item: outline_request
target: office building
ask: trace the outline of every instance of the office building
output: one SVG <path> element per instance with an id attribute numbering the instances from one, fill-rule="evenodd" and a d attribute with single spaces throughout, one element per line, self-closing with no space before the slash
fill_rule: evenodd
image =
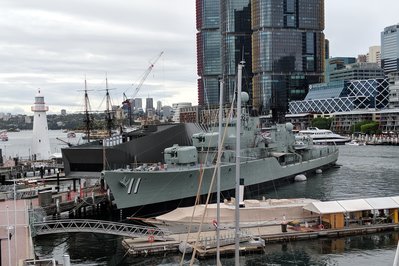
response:
<path id="1" fill-rule="evenodd" d="M 330 57 L 330 49 L 329 40 L 327 39 L 325 39 L 325 60 L 328 60 Z"/>
<path id="2" fill-rule="evenodd" d="M 355 63 L 353 64 L 348 64 L 343 68 L 338 69 L 331 71 L 329 79 L 330 81 L 343 80 L 355 80 L 376 79 L 380 79 L 385 77 L 383 69 L 379 67 L 377 63 Z"/>
<path id="3" fill-rule="evenodd" d="M 301 1 L 288 0 L 280 1 L 274 5 L 264 5 L 264 1 L 254 0 L 252 4 L 253 54 L 253 70 L 254 74 L 253 85 L 253 96 L 254 108 L 261 113 L 268 113 L 268 109 L 273 111 L 273 116 L 279 120 L 283 119 L 288 107 L 288 102 L 305 99 L 310 84 L 319 83 L 323 80 L 324 60 L 324 1 L 317 0 Z"/>
<path id="4" fill-rule="evenodd" d="M 379 129 L 383 132 L 392 132 L 399 133 L 399 109 L 387 109 L 383 110 L 356 110 L 349 112 L 342 112 L 330 114 L 333 119 L 331 126 L 331 130 L 338 133 L 348 134 L 353 133 L 352 130 L 354 125 L 360 122 L 369 121 L 374 121 L 379 123 Z"/>
<path id="5" fill-rule="evenodd" d="M 177 123 L 180 123 L 180 112 L 181 108 L 190 107 L 193 105 L 189 102 L 179 102 L 181 103 L 176 103 L 172 104 L 172 116 L 173 114 L 172 121 L 173 121 Z"/>
<path id="6" fill-rule="evenodd" d="M 157 101 L 157 103 L 156 114 L 159 115 L 161 114 L 162 106 L 162 102 L 161 101 Z"/>
<path id="7" fill-rule="evenodd" d="M 197 106 L 186 106 L 188 107 L 184 107 L 180 108 L 180 113 L 179 117 L 180 123 L 199 123 L 199 107 Z"/>
<path id="8" fill-rule="evenodd" d="M 381 65 L 385 73 L 387 74 L 395 72 L 399 72 L 399 24 L 387 27 L 386 27 L 381 34 Z"/>
<path id="9" fill-rule="evenodd" d="M 389 108 L 395 108 L 399 109 L 399 79 L 394 82 L 394 83 L 390 85 L 390 95 L 389 104 Z"/>
<path id="10" fill-rule="evenodd" d="M 198 78 L 198 100 L 200 106 L 218 105 L 219 86 L 218 79 L 224 76 L 225 84 L 225 101 L 230 104 L 234 94 L 237 64 L 242 60 L 246 62 L 243 77 L 243 90 L 249 93 L 253 111 L 262 114 L 268 114 L 271 110 L 276 119 L 283 120 L 288 107 L 288 102 L 292 100 L 301 100 L 306 96 L 309 84 L 322 82 L 325 56 L 324 29 L 324 0 L 276 0 L 269 4 L 261 0 L 222 0 L 218 1 L 202 0 L 197 0 L 197 42 Z"/>
<path id="11" fill-rule="evenodd" d="M 354 57 L 333 57 L 335 58 L 330 58 L 326 60 L 325 73 L 324 72 L 325 77 L 325 81 L 326 83 L 330 82 L 330 78 L 331 72 L 333 72 L 339 70 L 344 69 L 346 65 L 356 63 L 356 58 Z"/>
<path id="12" fill-rule="evenodd" d="M 219 101 L 219 79 L 222 73 L 221 66 L 221 43 L 220 20 L 220 0 L 196 0 L 196 27 L 198 32 L 197 35 L 197 75 L 199 76 L 198 83 L 198 103 L 202 106 L 216 105 Z"/>
<path id="13" fill-rule="evenodd" d="M 320 113 L 324 114 L 340 112 L 347 112 L 362 109 L 386 109 L 389 105 L 389 84 L 388 79 L 380 78 L 382 79 L 356 80 L 339 80 L 328 83 L 315 84 L 311 86 L 309 93 L 303 101 L 293 101 L 289 103 L 289 111 L 291 114 L 310 113 Z"/>
<path id="14" fill-rule="evenodd" d="M 245 73 L 243 76 L 243 91 L 247 91 L 250 95 L 252 94 L 251 47 L 251 17 L 250 0 L 196 0 L 197 27 L 197 72 L 199 77 L 198 82 L 198 101 L 200 106 L 213 107 L 217 107 L 219 103 L 219 81 L 223 76 L 224 82 L 224 103 L 232 103 L 234 92 L 236 85 L 236 78 L 237 66 L 241 61 L 245 61 Z"/>
<path id="15" fill-rule="evenodd" d="M 142 98 L 136 98 L 133 100 L 133 104 L 132 106 L 133 110 L 137 110 L 142 109 Z"/>
<path id="16" fill-rule="evenodd" d="M 369 51 L 367 55 L 367 62 L 370 63 L 377 63 L 380 68 L 381 66 L 381 46 L 371 46 L 370 48 L 369 46 Z"/>
<path id="17" fill-rule="evenodd" d="M 167 121 L 168 120 L 172 118 L 173 116 L 173 108 L 170 106 L 162 106 L 161 115 L 163 119 Z"/>
<path id="18" fill-rule="evenodd" d="M 153 98 L 146 98 L 146 113 L 148 114 L 149 112 L 153 112 L 154 110 L 153 102 Z"/>

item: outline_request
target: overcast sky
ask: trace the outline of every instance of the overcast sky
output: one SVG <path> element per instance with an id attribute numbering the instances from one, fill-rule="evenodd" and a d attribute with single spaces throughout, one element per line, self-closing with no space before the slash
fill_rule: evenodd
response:
<path id="1" fill-rule="evenodd" d="M 87 81 L 92 110 L 104 110 L 105 78 L 107 73 L 109 86 L 113 104 L 120 104 L 124 92 L 128 96 L 132 95 L 141 77 L 160 52 L 164 52 L 136 96 L 144 98 L 150 96 L 156 101 L 161 100 L 165 106 L 176 102 L 187 101 L 197 104 L 196 48 L 195 33 L 195 0 L 83 0 L 56 1 L 52 0 L 0 0 L 0 112 L 32 114 L 30 108 L 39 87 L 52 113 L 59 113 L 62 108 L 70 112 L 84 111 L 83 93 L 85 76 Z M 330 40 L 330 56 L 354 56 L 367 53 L 369 46 L 380 45 L 380 33 L 385 27 L 399 23 L 399 0 L 325 0 L 326 26 L 325 30 L 326 38 Z"/>

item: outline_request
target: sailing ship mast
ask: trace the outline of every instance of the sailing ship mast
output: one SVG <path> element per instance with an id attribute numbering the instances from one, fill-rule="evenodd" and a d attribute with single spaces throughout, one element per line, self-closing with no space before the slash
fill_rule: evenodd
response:
<path id="1" fill-rule="evenodd" d="M 108 135 L 110 138 L 112 135 L 113 119 L 112 114 L 112 105 L 110 96 L 109 91 L 108 84 L 108 80 L 106 76 L 106 120 Z"/>
<path id="2" fill-rule="evenodd" d="M 84 90 L 85 94 L 84 98 L 85 110 L 85 117 L 84 122 L 86 126 L 86 131 L 87 141 L 90 142 L 90 133 L 92 126 L 92 120 L 90 114 L 90 103 L 88 95 L 87 85 L 87 81 L 85 77 L 85 88 Z"/>

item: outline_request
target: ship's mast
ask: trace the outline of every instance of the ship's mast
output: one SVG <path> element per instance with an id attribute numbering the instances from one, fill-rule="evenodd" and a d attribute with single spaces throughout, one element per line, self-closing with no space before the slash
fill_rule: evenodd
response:
<path id="1" fill-rule="evenodd" d="M 110 96 L 109 91 L 108 84 L 108 80 L 106 76 L 106 119 L 108 134 L 110 137 L 112 134 L 113 121 L 112 112 L 112 105 Z"/>
<path id="2" fill-rule="evenodd" d="M 86 127 L 86 131 L 87 141 L 90 142 L 90 133 L 92 126 L 92 120 L 90 114 L 90 109 L 91 109 L 90 105 L 89 96 L 88 98 L 87 81 L 85 77 L 85 88 L 84 90 L 85 94 L 84 98 L 85 104 L 85 120 L 84 120 Z"/>
<path id="3" fill-rule="evenodd" d="M 240 232 L 240 217 L 239 210 L 241 198 L 240 197 L 240 184 L 242 181 L 240 177 L 241 149 L 241 143 L 240 139 L 241 135 L 241 107 L 242 75 L 242 70 L 244 62 L 243 61 L 238 64 L 237 87 L 237 106 L 236 129 L 236 167 L 235 165 L 236 170 L 235 191 L 235 265 L 238 266 L 239 264 L 239 254 Z"/>

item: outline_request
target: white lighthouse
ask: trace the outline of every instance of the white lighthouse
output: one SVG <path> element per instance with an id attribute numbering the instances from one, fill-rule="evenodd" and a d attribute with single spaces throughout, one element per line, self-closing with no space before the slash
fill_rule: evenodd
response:
<path id="1" fill-rule="evenodd" d="M 34 160 L 49 160 L 51 152 L 48 131 L 48 126 L 47 122 L 46 111 L 48 111 L 48 106 L 45 105 L 44 98 L 39 89 L 37 94 L 35 97 L 35 102 L 31 109 L 34 113 L 33 127 L 32 148 L 32 154 Z"/>

